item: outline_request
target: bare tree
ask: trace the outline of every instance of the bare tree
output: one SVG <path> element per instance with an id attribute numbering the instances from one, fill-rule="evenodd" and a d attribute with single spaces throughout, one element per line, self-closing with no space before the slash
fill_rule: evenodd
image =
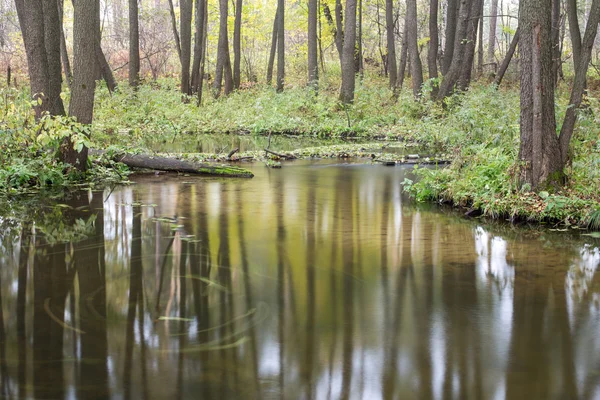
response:
<path id="1" fill-rule="evenodd" d="M 233 91 L 233 84 L 231 62 L 229 50 L 228 33 L 228 0 L 219 0 L 220 18 L 218 47 L 217 52 L 217 56 L 216 71 L 214 85 L 214 96 L 217 98 L 220 94 L 223 81 L 224 79 L 224 92 L 226 96 Z"/>
<path id="2" fill-rule="evenodd" d="M 234 57 L 233 72 L 233 82 L 235 90 L 240 88 L 241 75 L 240 67 L 241 61 L 241 39 L 242 17 L 242 10 L 243 4 L 242 0 L 236 0 L 235 7 L 234 33 L 233 44 Z"/>
<path id="3" fill-rule="evenodd" d="M 413 93 L 415 97 L 420 96 L 423 79 L 422 66 L 419 53 L 417 34 L 418 36 L 417 23 L 417 9 L 416 0 L 407 0 L 406 23 L 408 28 L 407 31 L 407 39 L 408 51 L 410 58 L 411 73 Z"/>
<path id="4" fill-rule="evenodd" d="M 180 59 L 181 69 L 181 82 L 180 86 L 181 92 L 185 95 L 191 95 L 190 84 L 190 73 L 191 51 L 191 24 L 193 8 L 193 0 L 180 0 L 180 35 L 181 55 Z"/>

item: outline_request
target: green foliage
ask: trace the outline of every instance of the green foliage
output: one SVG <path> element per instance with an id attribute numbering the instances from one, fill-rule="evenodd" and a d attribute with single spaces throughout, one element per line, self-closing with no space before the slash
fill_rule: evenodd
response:
<path id="1" fill-rule="evenodd" d="M 572 144 L 574 159 L 567 172 L 570 179 L 567 186 L 555 193 L 544 191 L 536 194 L 526 187 L 517 188 L 515 172 L 518 162 L 519 134 L 519 100 L 517 91 L 497 91 L 491 88 L 474 86 L 467 93 L 454 95 L 448 99 L 444 116 L 416 128 L 414 139 L 427 143 L 433 143 L 454 156 L 453 164 L 446 168 L 416 168 L 415 173 L 418 178 L 415 182 L 408 180 L 404 182 L 404 189 L 419 201 L 439 201 L 450 202 L 456 205 L 480 210 L 485 216 L 538 221 L 556 221 L 566 224 L 590 225 L 591 217 L 594 209 L 600 208 L 600 194 L 598 190 L 600 158 L 598 148 L 599 129 L 592 113 L 582 117 Z M 566 101 L 560 97 L 558 104 Z"/>

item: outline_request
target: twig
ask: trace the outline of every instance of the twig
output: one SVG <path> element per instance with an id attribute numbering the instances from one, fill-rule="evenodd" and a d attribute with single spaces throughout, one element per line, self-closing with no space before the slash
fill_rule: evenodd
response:
<path id="1" fill-rule="evenodd" d="M 265 147 L 265 152 L 276 156 L 287 160 L 296 159 L 296 157 L 292 155 L 289 155 L 277 153 L 266 148 Z"/>
<path id="2" fill-rule="evenodd" d="M 233 155 L 239 151 L 239 148 L 235 148 L 229 152 L 227 156 L 227 159 L 230 160 Z"/>

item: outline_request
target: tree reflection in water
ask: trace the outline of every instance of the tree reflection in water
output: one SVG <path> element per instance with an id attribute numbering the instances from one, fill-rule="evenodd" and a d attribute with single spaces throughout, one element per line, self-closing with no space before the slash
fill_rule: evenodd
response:
<path id="1" fill-rule="evenodd" d="M 400 183 L 407 172 L 400 168 L 297 163 L 277 171 L 256 169 L 253 181 L 163 177 L 140 178 L 136 187 L 118 188 L 111 193 L 79 193 L 64 201 L 68 206 L 48 210 L 52 217 L 32 220 L 2 217 L 0 239 L 0 381 L 4 398 L 197 398 L 391 398 L 594 398 L 600 396 L 600 379 L 596 369 L 600 362 L 600 285 L 597 270 L 600 263 L 599 245 L 574 236 L 500 226 L 485 226 L 442 212 L 408 204 L 402 200 Z M 48 229 L 44 221 L 50 221 L 62 231 Z"/>

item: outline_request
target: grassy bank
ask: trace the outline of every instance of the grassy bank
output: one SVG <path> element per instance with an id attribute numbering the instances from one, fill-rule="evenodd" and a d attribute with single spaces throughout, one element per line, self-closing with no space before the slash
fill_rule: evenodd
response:
<path id="1" fill-rule="evenodd" d="M 269 87 L 255 86 L 216 100 L 207 95 L 203 107 L 197 108 L 194 97 L 184 103 L 173 79 L 142 86 L 136 93 L 124 86 L 112 95 L 103 87 L 98 89 L 91 145 L 96 148 L 109 147 L 148 150 L 155 142 L 170 143 L 184 142 L 201 134 L 246 134 L 250 135 L 285 134 L 329 138 L 350 137 L 368 141 L 375 138 L 427 147 L 428 151 L 452 159 L 452 166 L 445 168 L 417 168 L 418 181 L 405 181 L 405 189 L 419 201 L 438 201 L 451 203 L 491 217 L 592 227 L 598 229 L 600 224 L 600 145 L 599 102 L 590 96 L 587 110 L 582 113 L 572 144 L 573 156 L 568 171 L 569 180 L 562 191 L 533 193 L 526 187 L 519 187 L 514 176 L 519 144 L 519 94 L 517 88 L 496 90 L 486 86 L 474 85 L 468 93 L 450 98 L 445 108 L 425 100 L 415 102 L 408 89 L 403 91 L 395 102 L 384 81 L 372 81 L 358 86 L 355 105 L 344 107 L 337 100 L 337 87 L 323 87 L 317 95 L 304 88 L 288 88 L 280 95 Z M 7 88 L 2 94 L 5 100 L 0 128 L 3 167 L 0 173 L 0 192 L 15 191 L 24 186 L 72 185 L 83 177 L 69 175 L 71 171 L 54 161 L 53 154 L 63 133 L 71 129 L 70 122 L 53 122 L 42 141 L 37 135 L 41 127 L 33 122 L 26 94 Z M 378 146 L 342 145 L 319 147 L 294 151 L 296 157 L 371 157 Z M 179 154 L 180 157 L 223 162 L 230 147 L 217 154 Z M 84 180 L 102 180 L 110 176 L 110 169 L 95 164 Z M 567 95 L 559 91 L 557 110 L 565 111 Z M 119 172 L 111 177 L 117 180 L 124 174 Z"/>

